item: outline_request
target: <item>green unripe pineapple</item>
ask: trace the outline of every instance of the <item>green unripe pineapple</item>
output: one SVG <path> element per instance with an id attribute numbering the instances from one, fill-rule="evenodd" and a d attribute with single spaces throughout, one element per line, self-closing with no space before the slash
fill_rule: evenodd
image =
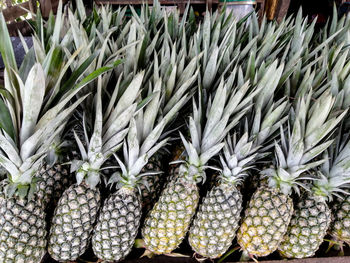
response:
<path id="1" fill-rule="evenodd" d="M 2 181 L 0 188 L 0 223 L 2 227 L 0 227 L 0 262 L 27 263 L 36 263 L 41 261 L 46 252 L 46 237 L 47 235 L 44 206 L 43 202 L 44 198 L 42 195 L 37 195 L 31 200 L 27 200 L 23 198 L 13 197 L 9 198 L 5 196 L 4 186 L 6 186 L 5 181 Z"/>
<path id="2" fill-rule="evenodd" d="M 255 166 L 256 161 L 266 154 L 266 149 L 269 147 L 264 148 L 264 143 L 269 141 L 271 137 L 288 118 L 284 117 L 289 107 L 287 102 L 283 100 L 276 102 L 271 102 L 262 107 L 261 101 L 270 101 L 273 96 L 273 92 L 268 93 L 260 93 L 254 99 L 255 104 L 254 109 L 247 117 L 242 129 L 242 136 L 237 130 L 233 135 L 231 139 L 230 135 L 225 142 L 222 154 L 220 157 L 222 171 L 214 175 L 211 182 L 212 188 L 207 194 L 199 208 L 190 231 L 189 237 L 189 241 L 192 248 L 196 253 L 204 257 L 212 259 L 218 258 L 224 254 L 228 250 L 236 236 L 236 232 L 240 223 L 243 198 L 240 190 L 241 184 Z"/>
<path id="3" fill-rule="evenodd" d="M 327 232 L 331 221 L 331 211 L 326 203 L 324 199 L 316 196 L 309 195 L 303 197 L 297 204 L 286 234 L 278 249 L 281 255 L 288 258 L 305 258 L 313 256 L 323 242 L 323 239 Z"/>
<path id="4" fill-rule="evenodd" d="M 61 197 L 55 210 L 49 237 L 48 246 L 48 251 L 53 259 L 61 262 L 74 260 L 84 253 L 90 241 L 90 236 L 93 229 L 93 224 L 95 223 L 100 206 L 100 193 L 98 189 L 92 189 L 83 183 L 79 185 L 74 184 L 65 191 Z"/>
<path id="5" fill-rule="evenodd" d="M 33 36 L 37 42 L 32 51 L 27 53 L 20 70 L 18 69 L 4 17 L 0 12 L 0 51 L 5 64 L 5 83 L 3 91 L 11 95 L 11 100 L 1 96 L 0 100 L 2 117 L 0 128 L 0 165 L 7 170 L 7 179 L 1 181 L 0 200 L 0 262 L 12 263 L 25 262 L 36 263 L 41 261 L 46 252 L 47 235 L 45 206 L 47 205 L 49 194 L 45 192 L 45 173 L 42 169 L 45 157 L 49 154 L 50 146 L 60 135 L 64 129 L 67 121 L 75 109 L 87 96 L 82 96 L 73 103 L 69 102 L 86 84 L 81 83 L 77 85 L 74 80 L 68 87 L 67 91 L 62 91 L 61 97 L 56 97 L 57 93 L 53 91 L 61 88 L 61 81 L 68 68 L 72 69 L 73 74 L 80 78 L 80 74 L 75 72 L 71 64 L 73 59 L 69 61 L 63 56 L 63 48 L 58 43 L 46 48 L 37 36 Z M 61 31 L 58 25 L 54 30 L 56 37 Z M 46 49 L 39 58 L 34 55 Z M 40 187 L 43 181 L 44 190 Z M 54 60 L 52 54 L 56 55 Z M 24 73 L 23 68 L 27 68 Z"/>
<path id="6" fill-rule="evenodd" d="M 109 261 L 118 261 L 125 257 L 131 250 L 138 231 L 141 215 L 141 203 L 139 195 L 131 189 L 126 188 L 122 188 L 115 193 L 111 195 L 105 200 L 101 210 L 97 224 L 94 230 L 95 232 L 92 239 L 92 245 L 94 253 L 99 258 Z M 113 250 L 109 248 L 113 246 Z"/>
<path id="7" fill-rule="evenodd" d="M 190 230 L 189 241 L 192 248 L 199 254 L 205 257 L 212 258 L 217 258 L 223 255 L 231 245 L 239 225 L 240 216 L 242 208 L 242 196 L 239 190 L 233 185 L 223 183 L 218 186 L 216 186 L 210 190 L 201 205 Z"/>
<path id="8" fill-rule="evenodd" d="M 71 172 L 76 172 L 76 177 L 77 183 L 68 188 L 61 197 L 55 210 L 50 230 L 48 248 L 49 253 L 56 261 L 74 261 L 87 250 L 100 207 L 100 197 L 99 185 L 101 178 L 101 174 L 100 170 L 102 166 L 108 159 L 112 155 L 121 147 L 124 137 L 127 135 L 129 122 L 136 110 L 137 104 L 135 101 L 138 96 L 138 92 L 141 86 L 144 72 L 137 74 L 124 91 L 118 101 L 110 101 L 110 107 L 103 112 L 102 107 L 102 78 L 99 79 L 98 83 L 94 110 L 95 114 L 93 132 L 89 139 L 86 128 L 84 130 L 86 141 L 85 146 L 74 131 L 74 135 L 81 154 L 82 160 L 72 160 L 71 165 Z M 114 91 L 114 97 L 118 91 L 118 86 Z M 84 121 L 83 123 L 83 127 L 87 127 Z"/>

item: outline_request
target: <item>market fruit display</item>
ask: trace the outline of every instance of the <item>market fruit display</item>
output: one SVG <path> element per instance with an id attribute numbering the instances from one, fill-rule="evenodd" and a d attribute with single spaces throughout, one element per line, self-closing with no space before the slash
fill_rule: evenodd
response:
<path id="1" fill-rule="evenodd" d="M 343 250 L 350 242 L 350 144 L 349 140 L 350 74 L 349 49 L 350 17 L 337 18 L 336 10 L 325 28 L 315 28 L 315 21 L 303 17 L 302 11 L 277 23 L 253 14 L 239 21 L 224 9 L 213 12 L 206 11 L 200 18 L 189 4 L 182 15 L 178 11 L 166 12 L 157 0 L 151 8 L 146 5 L 137 10 L 133 7 L 117 8 L 102 5 L 86 11 L 82 0 L 76 0 L 75 6 L 59 4 L 57 12 L 46 21 L 38 14 L 33 22 L 33 48 L 24 47 L 26 54 L 21 65 L 17 65 L 4 17 L 0 12 L 0 52 L 5 65 L 4 83 L 0 88 L 0 263 L 36 263 L 48 261 L 69 262 L 82 260 L 116 262 L 142 255 L 192 256 L 201 260 L 222 261 L 232 254 L 241 256 L 241 260 L 255 260 L 273 254 L 275 258 L 311 258 L 325 246 Z"/>

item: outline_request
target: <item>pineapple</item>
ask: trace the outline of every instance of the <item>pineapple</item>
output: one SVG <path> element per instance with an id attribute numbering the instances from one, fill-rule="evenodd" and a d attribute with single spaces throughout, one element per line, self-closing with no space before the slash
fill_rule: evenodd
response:
<path id="1" fill-rule="evenodd" d="M 335 100 L 328 90 L 311 105 L 311 98 L 312 92 L 309 92 L 307 96 L 302 97 L 298 102 L 295 113 L 291 117 L 290 124 L 292 125 L 291 132 L 288 137 L 285 136 L 283 128 L 281 128 L 281 144 L 275 143 L 276 162 L 275 167 L 263 170 L 262 174 L 268 177 L 268 187 L 259 187 L 253 195 L 245 212 L 244 218 L 237 235 L 238 242 L 246 255 L 259 257 L 268 255 L 276 250 L 282 241 L 293 214 L 293 203 L 290 195 L 293 189 L 298 193 L 299 187 L 304 185 L 299 181 L 304 179 L 303 173 L 323 163 L 323 160 L 317 161 L 311 161 L 317 156 L 329 147 L 332 141 L 330 140 L 320 144 L 320 141 L 328 135 L 336 126 L 344 116 L 345 112 L 338 116 L 329 118 L 330 113 Z"/>
<path id="2" fill-rule="evenodd" d="M 182 143 L 181 145 L 176 145 L 176 146 L 173 153 L 172 151 L 170 162 L 168 173 L 169 171 L 169 175 L 166 179 L 166 181 L 164 187 L 165 188 L 168 183 L 175 180 L 178 177 L 179 173 L 179 169 L 181 165 L 182 164 L 176 163 L 176 161 L 181 160 L 185 161 L 187 157 L 186 156 L 186 150 Z"/>
<path id="3" fill-rule="evenodd" d="M 350 140 L 346 143 L 339 143 L 329 150 L 330 154 L 325 151 L 324 158 L 325 162 L 315 178 L 314 178 L 312 190 L 297 203 L 288 231 L 278 249 L 281 255 L 288 258 L 304 258 L 313 256 L 321 244 L 329 228 L 331 221 L 331 210 L 327 203 L 332 200 L 333 195 L 342 200 L 340 193 L 345 194 L 349 194 L 348 190 L 350 181 L 348 164 L 350 159 Z M 341 132 L 337 138 L 339 142 L 343 139 Z"/>
<path id="4" fill-rule="evenodd" d="M 46 200 L 47 206 L 48 208 L 50 205 L 50 209 L 56 207 L 59 199 L 63 193 L 70 185 L 74 183 L 74 177 L 72 177 L 67 166 L 59 163 L 50 166 L 49 165 L 43 166 L 41 173 L 44 181 L 47 186 L 45 189 L 46 196 L 51 190 L 51 198 L 48 196 Z"/>
<path id="5" fill-rule="evenodd" d="M 144 109 L 139 111 L 135 120 L 131 120 L 127 141 L 124 145 L 124 163 L 117 156 L 117 159 L 122 171 L 116 173 L 110 178 L 110 183 L 117 182 L 118 190 L 107 198 L 101 211 L 93 234 L 92 241 L 93 249 L 98 258 L 108 261 L 118 261 L 126 257 L 132 249 L 140 224 L 142 211 L 141 190 L 137 188 L 144 183 L 144 177 L 149 176 L 157 176 L 161 171 L 144 169 L 149 162 L 148 161 L 157 151 L 167 143 L 168 139 L 164 139 L 156 145 L 165 127 L 187 101 L 187 94 L 179 101 L 175 105 L 165 116 L 161 116 L 156 120 L 159 110 L 159 106 L 162 99 L 161 93 L 162 81 L 159 79 L 156 83 L 153 92 L 154 96 L 151 102 Z M 158 125 L 154 126 L 155 122 Z"/>
<path id="6" fill-rule="evenodd" d="M 274 93 L 283 71 L 283 65 L 278 66 L 277 60 L 265 69 L 265 74 L 262 75 L 261 79 L 257 79 L 256 86 L 268 87 L 268 90 L 264 89 L 253 101 L 254 106 L 254 110 L 249 114 L 248 121 L 242 123 L 243 131 L 242 137 L 237 140 L 237 133 L 234 134 L 233 142 L 229 139 L 226 141 L 224 149 L 224 157 L 220 157 L 223 171 L 219 174 L 215 174 L 212 179 L 211 188 L 200 207 L 190 230 L 189 239 L 190 244 L 194 251 L 204 257 L 213 259 L 219 257 L 225 253 L 230 246 L 236 234 L 241 214 L 242 206 L 242 196 L 240 192 L 240 184 L 255 165 L 256 161 L 267 155 L 267 151 L 270 145 L 271 137 L 288 118 L 284 116 L 289 104 L 281 100 L 273 103 Z M 269 144 L 263 148 L 264 143 Z"/>
<path id="7" fill-rule="evenodd" d="M 159 174 L 153 175 L 147 175 L 142 178 L 143 183 L 139 186 L 141 193 L 142 199 L 143 214 L 147 213 L 152 207 L 160 193 L 162 187 L 164 183 L 164 177 L 161 173 L 163 169 L 162 159 L 164 158 L 162 154 L 157 153 L 151 157 L 145 167 L 143 168 L 142 173 L 149 171 L 159 172 Z"/>
<path id="8" fill-rule="evenodd" d="M 201 101 L 198 108 L 193 101 L 193 117 L 190 117 L 189 126 L 192 142 L 186 141 L 181 133 L 180 134 L 183 143 L 188 155 L 185 161 L 181 160 L 175 161 L 183 163 L 178 168 L 174 170 L 176 174 L 163 191 L 158 201 L 147 216 L 142 230 L 142 234 L 146 249 L 156 254 L 165 254 L 169 253 L 179 246 L 186 234 L 197 207 L 199 200 L 199 195 L 197 183 L 205 180 L 206 176 L 205 169 L 208 168 L 207 163 L 212 157 L 218 153 L 223 146 L 221 142 L 232 127 L 236 125 L 240 118 L 246 113 L 248 101 L 256 95 L 257 91 L 248 92 L 249 86 L 246 84 L 230 93 L 230 90 L 221 81 L 213 100 L 208 103 L 207 114 L 207 119 L 204 130 L 201 126 L 202 110 Z M 229 123 L 230 116 L 233 115 L 233 120 Z"/>
<path id="9" fill-rule="evenodd" d="M 52 213 L 54 208 L 57 204 L 59 199 L 64 191 L 74 182 L 72 177 L 69 172 L 68 165 L 63 163 L 68 162 L 68 158 L 63 157 L 63 152 L 60 151 L 63 150 L 65 144 L 64 142 L 57 146 L 56 147 L 58 138 L 56 138 L 54 143 L 51 145 L 49 153 L 45 159 L 40 172 L 41 178 L 37 185 L 40 190 L 44 191 L 45 195 L 44 204 L 46 208 L 46 213 Z"/>
<path id="10" fill-rule="evenodd" d="M 334 218 L 332 222 L 331 221 L 331 226 L 329 232 L 330 234 L 333 238 L 340 246 L 342 248 L 344 243 L 350 245 L 350 198 L 349 196 L 345 196 L 341 201 L 337 202 L 336 206 L 335 207 L 335 211 L 333 212 Z"/>
<path id="11" fill-rule="evenodd" d="M 189 242 L 193 250 L 198 254 L 207 258 L 218 258 L 229 248 L 235 235 L 238 225 L 242 208 L 242 196 L 240 192 L 236 187 L 245 177 L 245 168 L 234 165 L 234 161 L 248 164 L 255 158 L 257 148 L 252 148 L 252 143 L 248 144 L 248 134 L 245 134 L 238 143 L 238 147 L 236 147 L 237 143 L 235 136 L 233 142 L 226 140 L 224 148 L 225 160 L 220 156 L 223 171 L 218 177 L 219 181 L 207 194 L 199 208 L 189 232 Z M 238 153 L 241 149 L 240 146 L 247 146 L 247 155 L 244 155 L 245 159 L 240 159 L 239 152 L 237 157 L 233 149 L 236 149 Z M 235 168 L 241 170 L 234 174 Z"/>
<path id="12" fill-rule="evenodd" d="M 26 67 L 27 72 L 18 69 L 4 17 L 0 12 L 0 50 L 5 63 L 5 89 L 12 97 L 5 96 L 0 99 L 1 110 L 2 114 L 0 134 L 0 165 L 7 170 L 7 178 L 1 182 L 0 199 L 0 256 L 1 262 L 40 262 L 46 252 L 45 194 L 38 186 L 38 181 L 42 180 L 41 167 L 44 159 L 50 150 L 50 146 L 56 137 L 63 129 L 69 117 L 77 106 L 84 100 L 86 96 L 79 99 L 65 109 L 71 98 L 85 85 L 80 83 L 72 90 L 67 90 L 64 97 L 56 97 L 50 82 L 53 76 L 49 69 L 53 67 L 51 56 L 53 52 L 59 51 L 59 47 L 52 46 L 47 55 L 43 54 L 43 64 L 37 62 L 33 53 L 28 53 L 21 67 Z M 69 62 L 57 59 L 55 63 L 69 67 Z M 55 74 L 62 76 L 66 71 L 59 68 Z M 61 79 L 57 78 L 54 86 L 59 89 Z M 32 65 L 26 64 L 29 58 L 34 60 Z M 50 103 L 52 98 L 56 99 L 57 104 Z M 39 52 L 38 48 L 33 51 Z"/>
<path id="13" fill-rule="evenodd" d="M 36 199 L 27 200 L 16 196 L 8 197 L 6 194 L 6 187 L 10 184 L 6 180 L 1 182 L 0 191 L 0 262 L 11 262 L 15 263 L 20 262 L 36 263 L 41 261 L 46 252 L 46 234 L 47 236 L 44 205 L 42 201 L 44 197 L 39 194 L 35 194 Z"/>
<path id="14" fill-rule="evenodd" d="M 287 102 L 280 101 L 271 105 L 268 110 L 264 111 L 265 116 L 261 116 L 261 104 L 257 103 L 254 112 L 255 117 L 250 124 L 246 123 L 245 128 L 245 132 L 237 142 L 237 133 L 226 140 L 223 152 L 223 156 L 220 156 L 222 167 L 222 171 L 218 176 L 218 181 L 214 186 L 207 194 L 199 208 L 189 233 L 189 243 L 194 251 L 204 257 L 214 259 L 223 255 L 231 245 L 239 225 L 242 207 L 242 196 L 239 189 L 237 188 L 247 175 L 247 174 L 254 166 L 254 162 L 266 154 L 267 148 L 262 148 L 264 142 L 268 141 L 269 138 L 288 118 L 283 116 L 289 107 Z M 259 98 L 267 94 L 260 93 Z"/>
<path id="15" fill-rule="evenodd" d="M 58 261 L 71 261 L 75 260 L 84 253 L 88 246 L 100 206 L 100 192 L 98 186 L 100 179 L 100 169 L 104 162 L 116 151 L 121 147 L 122 142 L 128 131 L 127 127 L 136 110 L 137 106 L 136 99 L 139 95 L 144 72 L 139 72 L 124 91 L 118 100 L 116 100 L 119 87 L 117 84 L 112 95 L 106 110 L 102 113 L 102 86 L 107 82 L 108 78 L 99 77 L 97 84 L 97 91 L 95 103 L 95 119 L 93 131 L 90 140 L 88 134 L 85 134 L 87 150 L 85 150 L 84 145 L 75 133 L 75 137 L 83 160 L 72 160 L 71 172 L 76 172 L 76 178 L 77 182 L 67 189 L 63 194 L 59 201 L 54 213 L 50 230 L 48 244 L 48 251 L 51 257 Z M 102 51 L 100 56 L 104 56 Z"/>
<path id="16" fill-rule="evenodd" d="M 314 256 L 320 245 L 321 245 L 329 227 L 331 220 L 331 211 L 327 205 L 325 197 L 314 193 L 301 195 L 301 200 L 297 203 L 287 232 L 278 248 L 279 253 L 284 257 L 289 258 L 305 258 Z M 325 177 L 323 181 L 327 182 L 328 181 Z"/>
<path id="17" fill-rule="evenodd" d="M 347 194 L 343 197 L 344 196 L 338 196 L 333 209 L 333 215 L 334 217 L 329 230 L 330 234 L 337 243 L 338 243 L 342 249 L 343 243 L 350 244 L 350 233 L 349 229 L 350 225 L 349 202 L 348 188 L 348 186 L 343 184 L 349 177 L 349 171 L 348 165 L 350 156 L 349 152 L 350 142 L 348 138 L 348 141 L 345 146 L 340 148 L 339 153 L 336 157 L 334 162 L 329 167 L 325 167 L 324 172 L 327 176 L 331 175 L 335 177 L 332 181 L 336 182 L 337 178 L 339 178 L 339 183 L 343 186 L 344 190 L 335 189 L 331 188 L 335 194 L 338 192 Z M 349 137 L 348 133 L 347 135 L 339 138 L 343 139 L 345 137 Z M 335 149 L 338 150 L 338 148 Z"/>

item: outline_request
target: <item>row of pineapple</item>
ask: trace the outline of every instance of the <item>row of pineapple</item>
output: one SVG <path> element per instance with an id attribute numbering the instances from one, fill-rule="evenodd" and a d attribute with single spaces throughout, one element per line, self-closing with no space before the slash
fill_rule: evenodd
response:
<path id="1" fill-rule="evenodd" d="M 170 254 L 181 244 L 188 233 L 188 241 L 194 252 L 205 258 L 221 258 L 237 240 L 245 259 L 266 256 L 277 250 L 285 258 L 301 258 L 313 256 L 329 232 L 337 245 L 350 241 L 350 199 L 347 195 L 350 181 L 350 143 L 348 139 L 350 94 L 350 67 L 348 47 L 350 43 L 350 18 L 333 19 L 325 28 L 316 32 L 315 22 L 303 19 L 300 11 L 296 17 L 285 18 L 280 24 L 263 19 L 260 25 L 254 13 L 248 21 L 238 21 L 224 12 L 207 13 L 200 22 L 189 6 L 181 18 L 178 13 L 166 13 L 156 1 L 151 11 L 146 5 L 139 14 L 131 7 L 132 17 L 127 17 L 126 8 L 115 10 L 102 6 L 87 14 L 81 1 L 76 1 L 76 12 L 59 4 L 57 15 L 44 21 L 38 12 L 35 17 L 32 49 L 23 42 L 26 54 L 23 64 L 17 66 L 4 19 L 0 13 L 0 49 L 6 68 L 0 103 L 0 163 L 7 175 L 0 185 L 0 262 L 40 262 L 47 252 L 58 262 L 76 261 L 91 245 L 96 257 L 107 262 L 120 261 L 130 253 L 140 230 L 147 254 Z M 241 189 L 252 186 L 254 192 L 245 208 Z M 200 186 L 208 180 L 211 187 L 201 199 Z M 171 169 L 167 169 L 168 156 L 172 156 Z M 175 146 L 181 154 L 168 152 Z M 335 195 L 334 210 L 329 206 Z"/>

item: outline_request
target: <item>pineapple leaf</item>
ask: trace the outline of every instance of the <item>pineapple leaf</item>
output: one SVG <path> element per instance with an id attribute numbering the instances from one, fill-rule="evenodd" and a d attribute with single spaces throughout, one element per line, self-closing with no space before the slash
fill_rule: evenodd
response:
<path id="1" fill-rule="evenodd" d="M 72 160 L 71 163 L 70 167 L 70 171 L 71 173 L 75 172 L 83 165 L 84 161 L 82 160 Z"/>
<path id="2" fill-rule="evenodd" d="M 163 140 L 157 144 L 153 147 L 147 152 L 148 158 L 150 158 L 161 148 L 166 145 L 169 139 L 170 138 L 167 138 Z"/>
<path id="3" fill-rule="evenodd" d="M 209 89 L 211 86 L 212 82 L 213 82 L 217 72 L 217 63 L 219 51 L 219 48 L 216 46 L 212 52 L 210 57 L 209 58 L 204 74 L 203 78 L 202 83 L 204 89 Z"/>
<path id="4" fill-rule="evenodd" d="M 199 144 L 201 143 L 200 138 L 201 140 L 200 135 L 194 120 L 192 117 L 190 117 L 189 124 L 190 133 L 191 137 L 192 143 L 197 152 L 200 152 L 201 145 Z"/>
<path id="5" fill-rule="evenodd" d="M 103 142 L 105 143 L 109 141 L 111 137 L 123 129 L 127 126 L 132 117 L 135 113 L 137 105 L 135 103 L 131 105 L 126 109 L 118 116 L 115 119 L 111 120 L 111 124 L 110 126 L 106 125 L 103 126 L 108 127 L 108 128 L 104 134 L 103 137 Z"/>
<path id="6" fill-rule="evenodd" d="M 62 4 L 62 0 L 60 0 L 58 5 L 57 12 L 56 16 L 54 29 L 51 40 L 53 44 L 58 45 L 59 43 L 60 35 L 62 27 L 63 19 L 64 19 L 63 12 Z"/>
<path id="7" fill-rule="evenodd" d="M 11 81 L 16 81 L 16 80 L 11 70 L 14 70 L 14 72 L 17 72 L 18 70 L 14 52 L 12 45 L 11 39 L 8 31 L 6 21 L 1 11 L 0 14 L 0 40 L 1 38 L 0 45 L 0 52 L 2 56 L 3 61 L 6 68 L 9 72 Z"/>
<path id="8" fill-rule="evenodd" d="M 39 129 L 24 142 L 23 142 L 22 146 L 20 150 L 20 155 L 23 161 L 24 160 L 25 160 L 34 153 L 37 148 L 37 147 L 42 141 L 47 139 L 47 137 L 59 127 L 74 110 L 88 95 L 85 96 L 79 99 L 73 104 L 71 106 L 64 110 L 46 124 L 46 125 Z M 50 142 L 46 143 L 50 144 Z"/>
<path id="9" fill-rule="evenodd" d="M 45 93 L 45 74 L 40 64 L 36 63 L 29 73 L 24 88 L 22 95 L 21 93 L 23 108 L 23 116 L 21 128 L 20 133 L 20 144 L 22 145 L 32 134 L 35 128 L 43 102 Z"/>
<path id="10" fill-rule="evenodd" d="M 156 142 L 162 134 L 163 131 L 166 125 L 173 119 L 175 115 L 182 107 L 187 99 L 187 95 L 177 102 L 171 110 L 163 117 L 162 121 L 158 124 L 157 125 L 147 137 L 144 142 L 143 142 L 141 147 L 140 154 L 144 154 L 148 152 L 150 149 Z"/>
<path id="11" fill-rule="evenodd" d="M 182 134 L 183 133 L 179 132 L 181 139 L 188 155 L 188 160 L 190 164 L 199 165 L 200 165 L 200 160 L 198 154 L 192 144 L 186 141 L 186 140 Z"/>
<path id="12" fill-rule="evenodd" d="M 184 95 L 188 89 L 193 84 L 197 77 L 199 73 L 199 69 L 198 69 L 193 76 L 188 79 L 177 89 L 176 88 L 175 94 L 171 96 L 171 98 L 164 108 L 163 113 L 166 114 L 171 110 L 174 106 Z"/>
<path id="13" fill-rule="evenodd" d="M 104 121 L 106 121 L 106 120 L 111 113 L 117 99 L 118 93 L 120 89 L 120 86 L 122 78 L 123 75 L 121 73 L 120 76 L 119 76 L 116 84 L 112 94 L 109 100 L 109 103 L 104 115 Z"/>
<path id="14" fill-rule="evenodd" d="M 22 163 L 22 161 L 19 155 L 18 150 L 15 146 L 13 142 L 10 142 L 5 136 L 0 133 L 0 146 L 1 148 L 6 154 L 13 163 L 18 167 L 20 167 Z"/>
<path id="15" fill-rule="evenodd" d="M 135 119 L 132 119 L 130 122 L 128 135 L 127 139 L 128 149 L 129 156 L 128 154 L 128 168 L 129 170 L 132 169 L 132 168 L 137 160 L 137 159 L 139 155 L 140 147 L 137 137 L 138 139 L 136 124 Z"/>
<path id="16" fill-rule="evenodd" d="M 309 151 L 304 154 L 302 158 L 300 163 L 302 163 L 303 164 L 308 162 L 316 157 L 326 150 L 331 144 L 332 146 L 333 140 L 330 140 L 320 145 L 313 148 Z"/>
<path id="17" fill-rule="evenodd" d="M 16 141 L 15 130 L 12 121 L 11 115 L 6 105 L 2 99 L 1 97 L 0 100 L 0 128 L 1 128 L 15 141 Z"/>
<path id="18" fill-rule="evenodd" d="M 67 81 L 65 81 L 65 82 L 60 89 L 60 90 L 59 94 L 63 95 L 65 93 L 73 87 L 76 82 L 82 75 L 92 63 L 95 59 L 97 57 L 97 53 L 95 53 L 91 55 L 75 70 L 74 70 Z M 80 47 L 72 56 L 76 57 L 82 50 L 82 47 Z M 70 65 L 70 63 L 65 64 L 68 65 Z M 88 80 L 87 78 L 85 81 Z"/>
<path id="19" fill-rule="evenodd" d="M 17 168 L 15 164 L 4 155 L 2 154 L 4 153 L 0 152 L 0 162 L 1 166 L 5 168 L 11 176 L 13 178 L 17 179 L 17 178 L 20 173 L 19 169 Z"/>
<path id="20" fill-rule="evenodd" d="M 120 99 L 119 100 L 115 110 L 116 114 L 117 115 L 118 115 L 133 103 L 137 97 L 141 86 L 145 71 L 142 71 L 135 76 L 132 81 L 124 92 Z"/>
<path id="21" fill-rule="evenodd" d="M 329 120 L 322 125 L 318 127 L 319 128 L 312 132 L 305 138 L 305 148 L 306 150 L 310 149 L 314 147 L 336 127 L 344 117 L 346 115 L 347 111 L 347 110 L 341 114 L 337 117 Z"/>
<path id="22" fill-rule="evenodd" d="M 224 143 L 220 143 L 213 146 L 204 152 L 202 152 L 199 158 L 200 158 L 200 164 L 205 164 L 214 156 L 219 153 L 222 148 L 224 147 Z"/>
<path id="23" fill-rule="evenodd" d="M 83 160 L 87 160 L 88 158 L 88 156 L 84 146 L 79 137 L 76 133 L 75 130 L 73 131 L 75 139 L 78 145 L 79 150 L 81 154 Z"/>
<path id="24" fill-rule="evenodd" d="M 224 138 L 229 131 L 228 129 L 227 131 L 227 125 L 229 118 L 229 116 L 225 116 L 227 117 L 222 118 L 215 126 L 207 137 L 205 137 L 203 136 L 201 147 L 201 152 L 205 152 L 210 149 Z M 234 125 L 236 124 L 235 122 Z"/>
<path id="25" fill-rule="evenodd" d="M 285 156 L 281 148 L 275 140 L 275 148 L 276 160 L 278 163 L 278 165 L 282 168 L 286 168 L 287 166 L 287 162 L 285 158 Z"/>
<path id="26" fill-rule="evenodd" d="M 95 106 L 95 110 L 94 129 L 89 144 L 88 152 L 88 156 L 89 160 L 92 160 L 96 155 L 102 151 L 103 142 L 102 141 L 103 124 L 102 101 L 102 78 L 100 75 L 98 78 L 96 99 Z"/>
<path id="27" fill-rule="evenodd" d="M 213 130 L 217 127 L 219 122 L 221 121 L 227 96 L 227 90 L 226 85 L 225 87 L 222 81 L 221 85 L 217 88 L 215 96 L 211 106 L 210 109 L 209 113 L 207 117 L 207 121 L 203 134 L 203 141 L 204 141 L 208 140 L 206 139 L 211 136 Z"/>
<path id="28" fill-rule="evenodd" d="M 128 132 L 128 129 L 125 129 L 123 130 L 114 136 L 113 137 L 110 141 L 103 146 L 103 151 L 102 149 L 103 155 L 104 156 L 106 160 L 107 159 L 113 154 L 120 149 L 120 148 L 123 144 L 122 142 L 123 140 L 126 136 Z"/>
<path id="29" fill-rule="evenodd" d="M 174 89 L 175 85 L 177 69 L 177 65 L 175 64 L 176 65 L 172 65 L 172 69 L 169 77 L 166 84 L 166 101 L 168 101 L 170 99 Z"/>
<path id="30" fill-rule="evenodd" d="M 152 130 L 154 126 L 154 123 L 156 119 L 159 110 L 160 104 L 160 94 L 162 83 L 163 82 L 159 79 L 156 83 L 154 89 L 153 88 L 153 93 L 155 93 L 153 98 L 152 101 L 150 101 L 146 107 L 143 118 L 143 125 L 142 138 L 144 138 L 148 136 Z"/>

